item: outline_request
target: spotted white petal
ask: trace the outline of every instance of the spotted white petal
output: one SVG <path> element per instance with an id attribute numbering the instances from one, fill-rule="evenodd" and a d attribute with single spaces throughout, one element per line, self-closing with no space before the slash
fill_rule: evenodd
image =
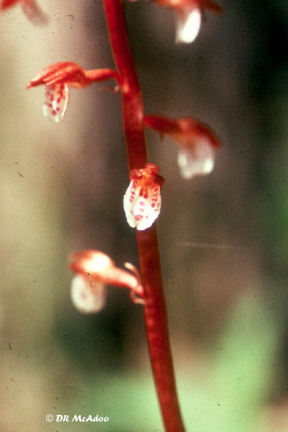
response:
<path id="1" fill-rule="evenodd" d="M 58 123 L 63 122 L 69 99 L 69 86 L 66 84 L 57 84 L 49 86 L 45 86 L 45 102 L 43 106 L 43 112 L 45 116 L 51 121 Z"/>
<path id="2" fill-rule="evenodd" d="M 78 275 L 73 278 L 71 285 L 71 298 L 74 305 L 80 312 L 88 314 L 97 312 L 103 308 L 105 304 L 106 300 L 106 288 L 103 283 L 97 282 L 92 282 L 80 275 Z"/>
<path id="3" fill-rule="evenodd" d="M 178 154 L 178 164 L 180 171 L 181 176 L 185 179 L 189 179 L 197 175 L 204 175 L 208 174 L 212 171 L 214 167 L 215 153 L 215 149 L 208 140 L 202 139 L 197 141 L 193 147 L 185 148 L 180 148 Z"/>
<path id="4" fill-rule="evenodd" d="M 137 184 L 135 180 L 132 180 L 124 196 L 123 205 L 124 203 L 124 209 L 129 226 L 133 228 L 135 227 L 139 230 L 144 230 L 150 227 L 154 222 L 159 215 L 161 206 L 160 186 L 156 184 L 150 188 L 146 188 L 146 190 L 143 194 L 143 188 Z"/>
<path id="5" fill-rule="evenodd" d="M 190 43 L 194 41 L 198 35 L 200 29 L 202 17 L 200 9 L 196 8 L 188 11 L 182 11 L 178 12 L 178 11 L 175 12 L 176 28 L 176 43 Z"/>

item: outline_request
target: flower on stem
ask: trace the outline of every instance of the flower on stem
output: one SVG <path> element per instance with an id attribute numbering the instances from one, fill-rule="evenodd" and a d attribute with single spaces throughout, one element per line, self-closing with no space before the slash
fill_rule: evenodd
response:
<path id="1" fill-rule="evenodd" d="M 215 12 L 220 13 L 222 9 L 217 4 L 210 0 L 152 0 L 157 4 L 163 7 L 167 7 L 173 9 L 175 13 L 176 31 L 176 43 L 190 43 L 194 41 L 198 35 L 200 29 L 201 23 L 203 16 L 205 10 L 210 10 Z M 135 0 L 129 0 L 132 1 L 137 1 Z"/>
<path id="2" fill-rule="evenodd" d="M 23 12 L 24 12 L 30 21 L 36 24 L 43 25 L 47 23 L 48 19 L 38 6 L 35 0 L 2 0 L 0 6 L 1 11 L 5 11 L 11 7 L 15 6 L 16 4 L 20 4 L 22 7 Z"/>
<path id="3" fill-rule="evenodd" d="M 145 116 L 144 121 L 145 126 L 154 130 L 155 130 L 162 135 L 166 134 L 172 137 L 180 147 L 178 154 L 178 164 L 182 177 L 186 179 L 194 177 L 192 176 L 209 174 L 214 168 L 215 150 L 220 147 L 221 143 L 220 142 L 212 130 L 206 125 L 192 118 L 171 119 L 166 117 L 152 115 L 150 116 Z"/>
<path id="4" fill-rule="evenodd" d="M 158 173 L 159 169 L 157 165 L 148 162 L 143 169 L 135 169 L 130 172 L 130 183 L 123 200 L 125 214 L 126 214 L 127 221 L 130 226 L 139 230 L 145 230 L 151 226 L 159 215 L 161 206 L 161 198 L 160 191 L 165 180 Z"/>
<path id="5" fill-rule="evenodd" d="M 110 69 L 99 69 L 84 71 L 78 64 L 70 62 L 60 62 L 51 65 L 42 70 L 27 86 L 26 89 L 41 85 L 45 85 L 45 102 L 43 108 L 44 115 L 50 120 L 58 123 L 63 122 L 69 99 L 70 87 L 79 88 L 84 88 L 95 82 L 99 82 L 113 78 L 117 79 L 117 75 L 115 71 Z"/>
<path id="6" fill-rule="evenodd" d="M 76 275 L 72 281 L 71 288 L 71 296 L 74 306 L 80 311 L 84 313 L 96 313 L 104 307 L 106 298 L 106 286 L 109 285 L 130 289 L 131 298 L 136 303 L 143 303 L 144 296 L 139 274 L 136 268 L 130 262 L 123 265 L 133 273 L 131 273 L 116 267 L 115 264 L 108 255 L 96 250 L 86 250 L 73 253 L 69 256 L 70 268 Z"/>

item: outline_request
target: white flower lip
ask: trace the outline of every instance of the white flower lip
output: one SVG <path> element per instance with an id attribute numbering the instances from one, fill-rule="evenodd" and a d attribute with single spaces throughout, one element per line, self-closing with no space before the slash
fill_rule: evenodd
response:
<path id="1" fill-rule="evenodd" d="M 95 313 L 101 310 L 105 306 L 106 298 L 106 288 L 103 283 L 97 282 L 92 282 L 81 275 L 76 275 L 73 279 L 71 283 L 71 299 L 73 304 L 80 312 L 88 314 Z"/>
<path id="2" fill-rule="evenodd" d="M 153 188 L 147 188 L 147 192 L 143 197 L 142 192 L 142 187 L 134 185 L 133 179 L 130 183 L 123 200 L 124 209 L 129 226 L 138 230 L 144 230 L 148 228 L 152 225 L 159 215 L 161 207 L 161 203 L 160 186 L 155 184 Z"/>
<path id="3" fill-rule="evenodd" d="M 59 123 L 63 122 L 64 118 L 67 108 L 69 100 L 69 96 L 70 90 L 68 84 L 55 84 L 50 86 L 45 86 L 45 102 L 43 106 L 43 113 L 46 118 L 52 122 Z"/>
<path id="4" fill-rule="evenodd" d="M 180 148 L 178 154 L 178 164 L 180 171 L 181 176 L 185 179 L 189 179 L 195 176 L 200 175 L 206 175 L 212 172 L 214 166 L 215 154 L 215 150 L 207 140 L 201 139 L 191 148 Z"/>
<path id="5" fill-rule="evenodd" d="M 176 43 L 191 43 L 195 40 L 199 33 L 201 25 L 202 17 L 201 11 L 197 8 L 186 11 L 175 11 L 176 29 Z"/>

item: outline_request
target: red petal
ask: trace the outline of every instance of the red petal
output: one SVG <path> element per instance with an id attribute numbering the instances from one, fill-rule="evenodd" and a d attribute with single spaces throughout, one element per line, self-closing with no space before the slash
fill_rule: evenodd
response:
<path id="1" fill-rule="evenodd" d="M 22 2 L 20 1 L 22 0 L 2 0 L 1 4 L 0 6 L 1 10 L 5 10 L 11 7 L 12 7 L 18 3 Z"/>
<path id="2" fill-rule="evenodd" d="M 85 74 L 85 72 L 78 64 L 70 62 L 60 62 L 51 65 L 44 69 L 34 78 L 31 81 L 26 88 L 27 89 L 40 85 L 51 85 L 63 83 L 68 84 L 72 86 L 84 87 L 89 84 L 87 84 L 87 80 Z"/>
<path id="3" fill-rule="evenodd" d="M 26 88 L 27 89 L 40 85 L 46 85 L 48 86 L 62 83 L 69 84 L 70 87 L 86 87 L 94 82 L 98 82 L 112 78 L 118 79 L 118 77 L 115 71 L 110 69 L 99 69 L 84 71 L 82 67 L 75 63 L 71 62 L 60 62 L 51 65 L 42 70 L 35 78 L 33 78 Z"/>
<path id="4" fill-rule="evenodd" d="M 134 275 L 115 266 L 114 262 L 110 259 L 108 255 L 96 250 L 84 250 L 71 254 L 69 258 L 70 262 L 70 269 L 74 272 L 79 274 L 93 282 L 98 282 L 107 285 L 111 285 L 131 289 L 139 295 L 140 290 L 138 278 Z"/>
<path id="5" fill-rule="evenodd" d="M 217 148 L 221 146 L 221 143 L 211 128 L 205 124 L 200 122 L 196 119 L 190 117 L 177 119 L 173 119 L 161 116 L 152 115 L 144 117 L 144 126 L 151 128 L 156 131 L 162 135 L 167 134 L 174 138 L 178 143 L 184 147 L 188 147 L 192 146 L 195 139 L 203 138 L 208 139 L 213 147 Z"/>

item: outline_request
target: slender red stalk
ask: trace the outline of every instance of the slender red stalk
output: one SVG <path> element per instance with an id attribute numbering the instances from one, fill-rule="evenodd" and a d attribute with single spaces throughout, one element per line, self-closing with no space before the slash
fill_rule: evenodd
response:
<path id="1" fill-rule="evenodd" d="M 145 304 L 144 308 L 146 331 L 154 378 L 166 432 L 185 432 L 178 402 L 168 331 L 166 307 L 161 272 L 161 268 L 156 223 L 145 231 L 136 231 L 141 277 L 145 295 Z M 148 162 L 143 120 L 143 104 L 141 90 L 127 36 L 122 0 L 103 0 L 111 46 L 119 77 L 122 93 L 122 106 L 123 124 L 126 143 L 129 170 L 142 168 Z"/>

